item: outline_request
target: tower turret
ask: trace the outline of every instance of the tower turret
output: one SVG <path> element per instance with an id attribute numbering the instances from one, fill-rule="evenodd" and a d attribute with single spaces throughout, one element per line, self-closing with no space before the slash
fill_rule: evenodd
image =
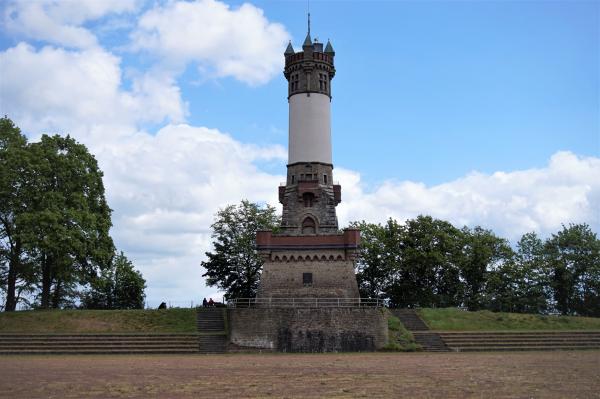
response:
<path id="1" fill-rule="evenodd" d="M 293 52 L 289 45 L 285 53 L 285 67 L 284 74 L 288 82 L 289 122 L 289 144 L 287 181 L 285 186 L 280 187 L 280 202 L 284 205 L 282 227 L 287 234 L 331 234 L 339 232 L 335 207 L 341 200 L 340 186 L 333 184 L 332 170 L 331 121 L 331 81 L 335 75 L 334 54 L 330 41 L 324 52 L 323 45 L 316 38 L 313 42 L 309 30 L 303 44 L 301 52 Z"/>

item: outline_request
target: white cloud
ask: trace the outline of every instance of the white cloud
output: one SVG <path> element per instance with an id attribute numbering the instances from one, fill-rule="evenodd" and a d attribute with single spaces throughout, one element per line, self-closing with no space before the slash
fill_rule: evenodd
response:
<path id="1" fill-rule="evenodd" d="M 102 129 L 102 134 L 119 135 L 139 123 L 148 122 L 160 122 L 164 120 L 183 121 L 187 107 L 181 99 L 179 87 L 169 75 L 153 71 L 134 77 L 131 91 L 123 91 L 119 58 L 101 48 L 93 48 L 80 51 L 73 51 L 47 46 L 38 50 L 25 43 L 21 43 L 0 53 L 0 63 L 3 77 L 0 81 L 0 104 L 3 112 L 20 121 L 24 130 L 39 132 L 73 132 L 84 129 L 90 134 L 99 126 L 111 125 L 113 129 Z M 98 141 L 107 137 L 97 137 Z"/>
<path id="2" fill-rule="evenodd" d="M 492 229 L 499 235 L 514 240 L 527 231 L 535 231 L 544 235 L 557 231 L 562 224 L 587 222 L 598 232 L 600 225 L 600 159 L 593 157 L 581 157 L 569 152 L 558 152 L 551 157 L 548 165 L 543 168 L 509 172 L 497 172 L 490 175 L 474 172 L 462 178 L 440 185 L 429 187 L 422 183 L 406 181 L 386 181 L 372 192 L 364 192 L 361 188 L 359 173 L 336 168 L 337 176 L 342 183 L 344 201 L 339 207 L 340 220 L 344 223 L 355 220 L 382 222 L 391 217 L 401 221 L 424 213 L 453 222 L 457 226 L 467 225 L 471 226 L 478 225 Z"/>
<path id="3" fill-rule="evenodd" d="M 181 64 L 192 62 L 197 63 L 201 71 L 217 77 L 232 77 L 250 84 L 263 84 L 281 71 L 283 64 L 282 53 L 289 36 L 283 25 L 270 22 L 264 17 L 262 10 L 248 3 L 234 9 L 221 2 L 210 0 L 200 0 L 195 2 L 175 1 L 153 8 L 140 17 L 137 29 L 132 34 L 133 48 L 150 51 L 157 54 L 170 63 Z"/>
<path id="4" fill-rule="evenodd" d="M 211 250 L 210 227 L 217 209 L 226 205 L 237 203 L 244 198 L 257 202 L 276 202 L 277 184 L 283 177 L 264 173 L 255 165 L 254 161 L 273 159 L 283 161 L 287 154 L 281 146 L 261 147 L 243 144 L 216 130 L 186 125 L 167 125 L 154 136 L 142 133 L 128 137 L 122 137 L 112 147 L 96 153 L 106 176 L 105 181 L 109 203 L 115 209 L 113 237 L 142 270 L 149 283 L 148 297 L 185 301 L 202 295 L 213 295 L 216 290 L 203 287 L 200 264 L 206 251 Z"/>
<path id="5" fill-rule="evenodd" d="M 33 1 L 9 1 L 4 8 L 3 19 L 4 25 L 8 31 L 30 38 L 70 47 L 81 48 L 87 48 L 97 46 L 96 36 L 89 30 L 82 26 L 85 22 L 98 19 L 109 14 L 117 14 L 135 11 L 138 6 L 139 0 L 37 0 Z"/>

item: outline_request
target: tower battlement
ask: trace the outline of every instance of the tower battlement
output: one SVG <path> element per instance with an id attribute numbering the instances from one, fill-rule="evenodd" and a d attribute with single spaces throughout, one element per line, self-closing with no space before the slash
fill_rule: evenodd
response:
<path id="1" fill-rule="evenodd" d="M 335 75 L 334 59 L 335 53 L 329 40 L 324 50 L 323 44 L 317 41 L 312 42 L 309 33 L 306 38 L 301 52 L 295 52 L 290 41 L 285 52 L 285 64 L 284 75 L 288 81 L 288 98 L 296 94 L 307 93 L 319 93 L 324 94 L 331 98 L 331 81 Z"/>

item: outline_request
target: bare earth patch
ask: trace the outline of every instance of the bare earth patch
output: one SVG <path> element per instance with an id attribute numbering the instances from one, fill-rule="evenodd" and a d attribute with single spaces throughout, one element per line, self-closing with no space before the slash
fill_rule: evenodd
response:
<path id="1" fill-rule="evenodd" d="M 395 353 L 343 354 L 301 354 L 152 356 L 0 356 L 0 398 L 258 398 L 277 397 L 300 398 L 376 398 L 380 397 L 413 398 L 600 398 L 600 351 L 576 351 L 570 352 L 475 353 L 430 354 L 426 353 L 399 354 Z"/>

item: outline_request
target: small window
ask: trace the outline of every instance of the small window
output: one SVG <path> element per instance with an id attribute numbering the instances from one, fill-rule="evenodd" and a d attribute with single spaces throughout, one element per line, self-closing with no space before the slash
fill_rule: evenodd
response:
<path id="1" fill-rule="evenodd" d="M 293 174 L 291 177 L 291 183 L 294 184 L 295 182 L 295 177 Z"/>
<path id="2" fill-rule="evenodd" d="M 303 286 L 306 287 L 312 287 L 313 281 L 313 277 L 312 273 L 303 273 Z"/>
<path id="3" fill-rule="evenodd" d="M 300 181 L 304 181 L 304 174 L 301 174 L 300 177 Z"/>
<path id="4" fill-rule="evenodd" d="M 320 90 L 326 90 L 326 76 L 323 74 L 319 73 L 319 84 Z"/>
<path id="5" fill-rule="evenodd" d="M 323 183 L 326 184 L 327 184 L 327 176 L 325 173 L 323 176 Z"/>

